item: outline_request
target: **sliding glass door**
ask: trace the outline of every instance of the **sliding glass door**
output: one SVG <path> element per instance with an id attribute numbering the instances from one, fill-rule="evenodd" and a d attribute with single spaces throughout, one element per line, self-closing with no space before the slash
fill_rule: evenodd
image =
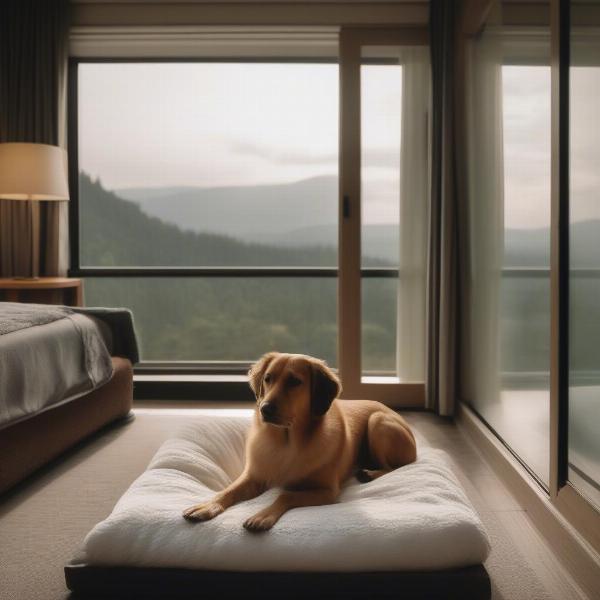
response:
<path id="1" fill-rule="evenodd" d="M 398 405 L 424 405 L 426 220 L 428 197 L 428 127 L 430 75 L 426 32 L 422 30 L 386 30 L 344 29 L 340 39 L 341 106 L 340 184 L 341 188 L 339 319 L 340 369 L 346 396 L 352 398 L 371 398 Z"/>
<path id="2" fill-rule="evenodd" d="M 600 179 L 600 2 L 583 4 L 573 1 L 571 16 L 569 86 L 569 275 L 569 386 L 568 409 L 568 481 L 581 493 L 600 508 Z M 582 9 L 588 11 L 588 19 L 583 19 Z"/>
<path id="3" fill-rule="evenodd" d="M 468 288 L 464 343 L 466 362 L 463 394 L 472 407 L 543 488 L 549 500 L 596 550 L 600 549 L 600 434 L 600 103 L 600 1 L 555 0 L 517 14 L 514 3 L 494 2 L 483 31 L 470 41 L 468 84 L 469 103 L 468 128 L 469 162 Z"/>
<path id="4" fill-rule="evenodd" d="M 469 83 L 469 156 L 470 310 L 464 311 L 468 321 L 471 352 L 468 366 L 471 383 L 471 404 L 478 413 L 531 472 L 545 487 L 549 486 L 550 458 L 550 353 L 551 141 L 551 101 L 550 36 L 548 27 L 510 27 L 503 24 L 501 11 L 495 10 L 495 18 L 471 44 Z"/>

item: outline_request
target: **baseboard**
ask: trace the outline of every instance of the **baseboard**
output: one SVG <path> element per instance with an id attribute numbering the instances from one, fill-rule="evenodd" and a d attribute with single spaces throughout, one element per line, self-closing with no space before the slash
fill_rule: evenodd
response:
<path id="1" fill-rule="evenodd" d="M 526 470 L 491 432 L 468 406 L 459 403 L 456 422 L 461 430 L 470 437 L 498 475 L 515 497 L 517 501 L 527 513 L 534 525 L 549 544 L 556 556 L 585 594 L 592 598 L 600 598 L 600 556 L 578 531 L 572 526 L 551 502 L 548 496 L 533 479 Z"/>

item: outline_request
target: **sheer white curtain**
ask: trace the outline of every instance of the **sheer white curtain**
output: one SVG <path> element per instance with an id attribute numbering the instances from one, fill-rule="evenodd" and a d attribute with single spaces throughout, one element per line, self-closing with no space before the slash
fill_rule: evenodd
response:
<path id="1" fill-rule="evenodd" d="M 468 192 L 470 219 L 470 287 L 469 336 L 470 350 L 468 354 L 470 365 L 463 371 L 470 374 L 470 380 L 466 382 L 467 393 L 478 400 L 479 404 L 495 403 L 500 395 L 500 315 L 501 285 L 504 239 L 504 179 L 503 146 L 502 67 L 502 37 L 495 31 L 485 31 L 471 46 L 471 57 L 468 152 L 469 164 Z"/>
<path id="2" fill-rule="evenodd" d="M 402 54 L 403 73 L 401 149 L 400 154 L 400 232 L 397 335 L 397 376 L 403 381 L 425 381 L 425 344 L 426 278 L 428 191 L 428 162 L 429 152 L 428 131 L 430 92 L 429 52 L 427 47 L 404 48 Z"/>

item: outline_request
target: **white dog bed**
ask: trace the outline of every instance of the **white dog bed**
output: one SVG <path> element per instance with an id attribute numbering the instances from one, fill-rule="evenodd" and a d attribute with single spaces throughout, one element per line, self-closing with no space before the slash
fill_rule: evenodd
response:
<path id="1" fill-rule="evenodd" d="M 326 506 L 298 508 L 286 513 L 271 531 L 262 534 L 250 533 L 241 526 L 244 520 L 272 501 L 278 492 L 272 489 L 257 498 L 232 507 L 211 521 L 192 524 L 181 517 L 182 511 L 191 505 L 208 499 L 235 479 L 243 468 L 245 436 L 251 422 L 248 418 L 200 417 L 177 436 L 163 444 L 144 473 L 136 480 L 118 502 L 110 516 L 94 527 L 85 539 L 82 552 L 74 564 L 90 567 L 123 567 L 200 570 L 206 572 L 364 572 L 439 571 L 482 564 L 490 550 L 489 540 L 480 520 L 450 469 L 442 451 L 420 447 L 418 461 L 369 483 L 360 484 L 353 478 L 343 490 L 338 503 Z"/>

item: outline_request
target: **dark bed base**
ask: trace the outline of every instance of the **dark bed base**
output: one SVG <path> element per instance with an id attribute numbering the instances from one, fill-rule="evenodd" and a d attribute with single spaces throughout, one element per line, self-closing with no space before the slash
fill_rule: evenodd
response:
<path id="1" fill-rule="evenodd" d="M 324 599 L 368 599 L 385 598 L 403 600 L 432 600 L 436 599 L 477 600 L 488 600 L 491 596 L 491 587 L 489 577 L 483 565 L 443 571 L 419 572 L 360 572 L 338 573 L 303 572 L 242 572 L 208 571 L 168 568 L 99 567 L 82 564 L 70 564 L 65 567 L 65 575 L 68 588 L 74 592 L 73 598 L 145 598 L 202 599 L 217 598 L 262 599 L 301 598 Z"/>
<path id="2" fill-rule="evenodd" d="M 125 416 L 131 411 L 133 394 L 133 372 L 131 362 L 124 358 L 112 357 L 114 372 L 110 381 L 101 387 L 81 397 L 49 409 L 6 428 L 0 431 L 0 495 L 30 474 L 78 442 L 114 420 Z"/>

